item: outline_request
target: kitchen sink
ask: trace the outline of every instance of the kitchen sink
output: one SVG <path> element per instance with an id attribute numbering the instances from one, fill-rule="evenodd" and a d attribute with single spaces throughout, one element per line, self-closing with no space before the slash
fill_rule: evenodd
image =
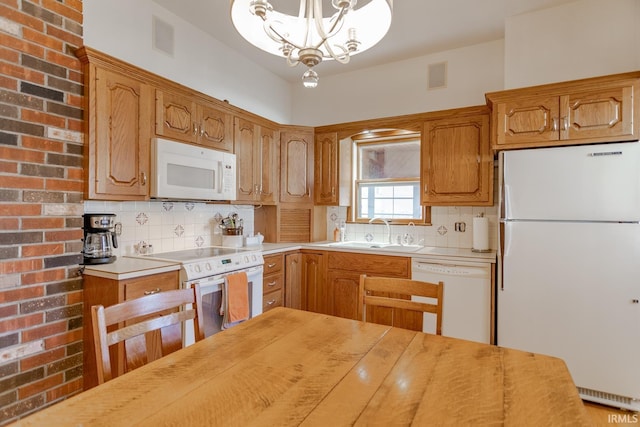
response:
<path id="1" fill-rule="evenodd" d="M 345 241 L 347 242 L 340 242 L 330 243 L 326 245 L 329 247 L 336 247 L 348 249 L 362 249 L 381 250 L 385 251 L 408 252 L 414 252 L 423 248 L 423 246 L 417 245 L 406 245 L 394 244 L 371 242 Z"/>

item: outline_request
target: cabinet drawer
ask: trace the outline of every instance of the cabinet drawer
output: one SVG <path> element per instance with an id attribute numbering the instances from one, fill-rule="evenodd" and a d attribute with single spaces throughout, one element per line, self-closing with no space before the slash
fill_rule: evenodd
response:
<path id="1" fill-rule="evenodd" d="M 124 299 L 129 300 L 160 292 L 178 289 L 178 271 L 174 272 L 170 272 L 137 278 L 124 283 Z"/>
<path id="2" fill-rule="evenodd" d="M 263 281 L 263 295 L 277 290 L 282 290 L 284 283 L 284 273 L 279 273 L 279 274 L 264 276 Z"/>
<path id="3" fill-rule="evenodd" d="M 282 271 L 284 263 L 284 257 L 281 253 L 277 255 L 264 256 L 264 270 L 263 274 L 266 276 L 270 274 L 275 273 Z"/>
<path id="4" fill-rule="evenodd" d="M 406 278 L 410 277 L 409 267 L 410 265 L 410 258 L 406 257 L 379 255 L 371 255 L 340 252 L 329 252 L 328 263 L 328 270 L 336 269 L 357 272 L 361 274 L 382 275 L 382 276 Z"/>
<path id="5" fill-rule="evenodd" d="M 276 291 L 268 293 L 263 295 L 263 313 L 273 308 L 277 307 L 282 306 L 283 294 L 281 290 Z"/>

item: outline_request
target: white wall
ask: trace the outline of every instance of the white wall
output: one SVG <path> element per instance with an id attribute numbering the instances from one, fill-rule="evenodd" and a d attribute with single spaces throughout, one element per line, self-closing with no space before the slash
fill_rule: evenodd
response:
<path id="1" fill-rule="evenodd" d="M 291 84 L 257 65 L 150 0 L 83 0 L 84 44 L 154 73 L 221 100 L 227 100 L 233 105 L 280 123 L 291 123 Z M 174 27 L 174 58 L 152 47 L 152 19 L 154 15 Z M 260 80 L 254 78 L 258 73 Z"/>
<path id="2" fill-rule="evenodd" d="M 505 88 L 514 88 L 638 70 L 640 66 L 640 0 L 581 0 L 555 7 L 506 19 L 505 36 Z"/>
<path id="3" fill-rule="evenodd" d="M 332 76 L 323 77 L 319 68 L 320 82 L 316 89 L 306 89 L 299 83 L 292 85 L 293 95 L 293 123 L 314 126 L 440 110 L 485 104 L 484 93 L 503 89 L 504 74 L 504 40 L 490 42 L 401 61 L 357 71 L 351 71 Z M 429 64 L 443 62 L 448 62 L 448 79 L 447 88 L 427 90 L 427 70 Z"/>

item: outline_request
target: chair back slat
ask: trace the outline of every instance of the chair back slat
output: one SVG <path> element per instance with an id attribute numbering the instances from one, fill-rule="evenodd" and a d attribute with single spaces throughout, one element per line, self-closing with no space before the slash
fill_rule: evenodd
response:
<path id="1" fill-rule="evenodd" d="M 359 296 L 359 303 L 363 320 L 367 322 L 367 307 L 383 307 L 392 309 L 407 310 L 414 312 L 431 313 L 436 315 L 436 334 L 441 335 L 443 306 L 444 285 L 442 281 L 438 283 L 432 283 L 408 279 L 367 276 L 363 273 L 360 277 Z M 433 302 L 428 302 L 412 299 L 412 297 L 430 298 Z M 391 325 L 394 326 L 394 316 L 392 311 L 391 318 Z"/>
<path id="2" fill-rule="evenodd" d="M 124 371 L 130 370 L 163 356 L 165 351 L 163 344 L 163 334 L 172 334 L 177 330 L 181 336 L 183 322 L 192 320 L 194 325 L 195 340 L 198 341 L 204 338 L 203 320 L 201 314 L 202 302 L 199 285 L 195 284 L 191 288 L 168 291 L 146 296 L 106 307 L 100 305 L 92 306 L 92 326 L 94 333 L 94 348 L 96 355 L 98 383 L 104 383 L 118 374 L 112 371 L 112 363 L 109 347 L 123 343 L 127 364 Z"/>

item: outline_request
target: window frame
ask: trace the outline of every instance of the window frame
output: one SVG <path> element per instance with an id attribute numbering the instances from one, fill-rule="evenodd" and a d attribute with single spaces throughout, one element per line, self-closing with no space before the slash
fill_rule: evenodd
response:
<path id="1" fill-rule="evenodd" d="M 413 141 L 417 140 L 422 147 L 422 137 L 421 132 L 417 132 L 398 130 L 384 130 L 386 131 L 368 132 L 361 134 L 352 136 L 353 170 L 354 177 L 353 180 L 351 218 L 351 222 L 358 223 L 369 223 L 370 218 L 358 217 L 360 198 L 360 183 L 380 183 L 409 182 L 418 184 L 418 203 L 421 207 L 421 212 L 422 218 L 385 218 L 391 225 L 406 225 L 410 224 L 421 225 L 431 225 L 431 212 L 429 207 L 421 204 L 421 195 L 420 191 L 421 179 L 420 173 L 417 179 L 407 178 L 360 179 L 361 173 L 360 150 L 360 146 L 385 144 L 389 143 Z M 419 172 L 422 166 L 420 163 Z"/>

